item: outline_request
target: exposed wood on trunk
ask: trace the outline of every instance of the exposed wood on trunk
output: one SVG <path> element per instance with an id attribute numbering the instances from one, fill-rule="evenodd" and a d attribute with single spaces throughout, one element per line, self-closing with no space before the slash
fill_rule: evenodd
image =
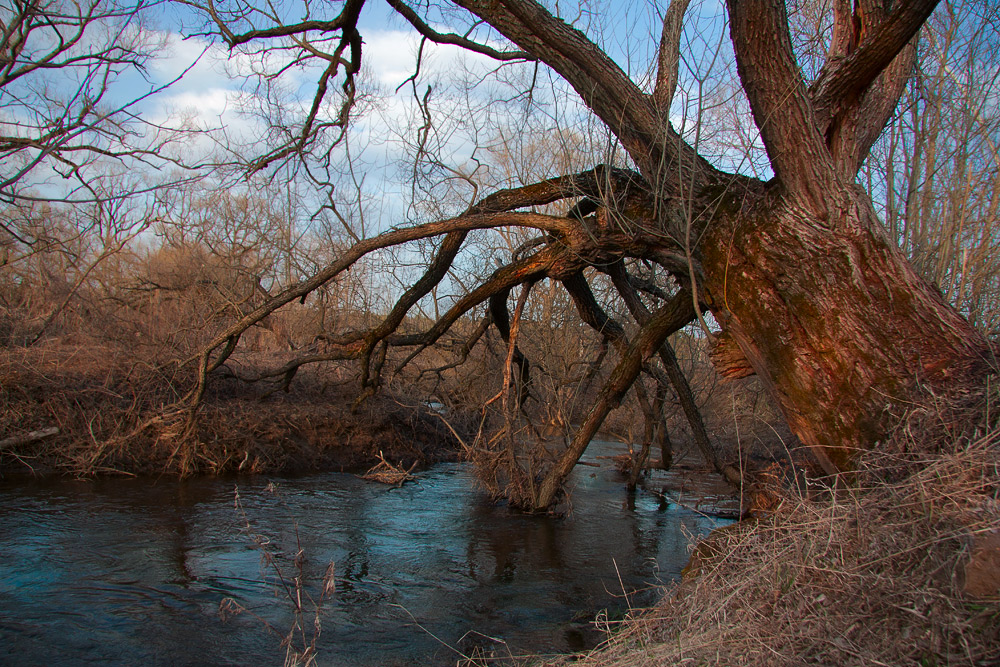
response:
<path id="1" fill-rule="evenodd" d="M 781 407 L 793 432 L 815 452 L 830 474 L 850 467 L 853 455 L 881 437 L 900 402 L 920 400 L 921 384 L 937 392 L 966 382 L 979 383 L 989 369 L 990 348 L 986 340 L 913 271 L 899 250 L 885 241 L 871 205 L 851 191 L 840 193 L 842 216 L 834 231 L 820 227 L 812 213 L 791 205 L 773 192 L 762 193 L 725 232 L 718 227 L 706 241 L 703 259 L 707 289 L 716 319 L 733 337 L 756 372 Z M 810 266 L 810 271 L 789 271 L 793 266 Z M 829 200 L 836 201 L 836 193 L 828 193 Z"/>
<path id="2" fill-rule="evenodd" d="M 725 379 L 730 380 L 740 379 L 754 375 L 755 371 L 736 341 L 730 332 L 724 331 L 716 338 L 709 351 L 709 357 L 717 373 Z"/>

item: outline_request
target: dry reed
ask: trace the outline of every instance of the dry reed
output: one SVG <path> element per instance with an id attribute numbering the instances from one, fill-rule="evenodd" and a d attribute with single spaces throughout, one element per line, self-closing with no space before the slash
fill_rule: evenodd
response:
<path id="1" fill-rule="evenodd" d="M 672 665 L 995 665 L 1000 664 L 1000 554 L 990 552 L 976 572 L 970 563 L 1000 543 L 1000 431 L 996 429 L 997 406 L 979 398 L 972 408 L 980 417 L 970 420 L 968 408 L 941 406 L 909 414 L 889 443 L 861 458 L 854 482 L 832 489 L 813 482 L 805 495 L 779 490 L 782 500 L 771 514 L 715 531 L 695 549 L 683 581 L 668 588 L 660 605 L 620 625 L 604 646 L 575 663 L 592 667 Z"/>

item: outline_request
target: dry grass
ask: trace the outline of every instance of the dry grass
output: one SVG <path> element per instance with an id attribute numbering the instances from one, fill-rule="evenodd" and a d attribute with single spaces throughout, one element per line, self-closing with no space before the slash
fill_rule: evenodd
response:
<path id="1" fill-rule="evenodd" d="M 599 667 L 691 664 L 720 665 L 1000 665 L 1000 597 L 974 597 L 966 591 L 966 573 L 986 578 L 987 587 L 1000 585 L 997 554 L 991 555 L 993 568 L 974 573 L 969 565 L 973 552 L 988 542 L 995 551 L 1000 529 L 1000 432 L 996 428 L 997 404 L 965 400 L 980 417 L 969 421 L 969 409 L 939 406 L 911 413 L 882 452 L 864 455 L 854 484 L 832 490 L 813 483 L 806 498 L 787 492 L 773 514 L 716 531 L 697 547 L 683 582 L 668 589 L 660 605 L 622 624 L 606 645 L 575 664 Z"/>
<path id="2" fill-rule="evenodd" d="M 191 387 L 193 373 L 168 362 L 135 358 L 130 350 L 118 345 L 91 341 L 84 343 L 52 342 L 30 348 L 10 348 L 0 351 L 0 441 L 44 429 L 59 428 L 58 435 L 0 451 L 0 468 L 3 472 L 66 473 L 81 476 L 104 474 L 187 474 L 234 472 L 293 472 L 322 469 L 365 470 L 377 461 L 380 449 L 393 460 L 424 463 L 457 456 L 458 443 L 440 421 L 420 409 L 399 404 L 389 396 L 378 396 L 352 412 L 357 386 L 323 375 L 324 368 L 301 373 L 290 393 L 272 392 L 264 385 L 249 385 L 237 380 L 214 381 L 193 422 L 187 412 L 177 412 L 176 403 Z"/>
<path id="3" fill-rule="evenodd" d="M 416 461 L 407 468 L 401 463 L 397 465 L 393 464 L 386 460 L 381 450 L 379 453 L 379 462 L 362 475 L 360 477 L 364 479 L 398 487 L 401 487 L 405 482 L 413 480 L 414 476 L 411 474 L 417 464 Z"/>

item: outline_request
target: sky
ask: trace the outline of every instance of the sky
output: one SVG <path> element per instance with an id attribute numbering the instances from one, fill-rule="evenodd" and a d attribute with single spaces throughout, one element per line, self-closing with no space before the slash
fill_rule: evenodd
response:
<path id="1" fill-rule="evenodd" d="M 512 97 L 516 89 L 495 82 L 466 92 L 461 83 L 486 78 L 497 67 L 494 60 L 455 47 L 426 44 L 419 82 L 396 91 L 414 72 L 420 36 L 381 0 L 368 0 L 361 16 L 365 89 L 373 95 L 369 112 L 354 119 L 351 135 L 353 160 L 364 168 L 367 186 L 387 210 L 374 215 L 398 220 L 417 215 L 412 205 L 414 194 L 400 168 L 412 153 L 420 114 L 416 99 L 432 87 L 431 103 L 438 149 L 450 168 L 484 177 L 482 146 L 496 137 L 486 137 L 487 106 L 494 105 L 492 120 L 498 122 L 504 108 L 515 126 L 519 109 L 516 102 L 495 103 L 496 97 Z M 170 4 L 157 22 L 169 45 L 150 69 L 154 82 L 168 81 L 189 70 L 170 89 L 147 104 L 144 111 L 159 123 L 195 122 L 202 127 L 224 128 L 228 138 L 261 138 L 260 122 L 240 112 L 240 102 L 252 101 L 234 72 L 247 69 L 248 58 L 196 33 L 201 21 L 188 9 Z M 665 1 L 659 0 L 632 2 L 595 0 L 582 9 L 578 4 L 550 2 L 603 47 L 639 85 L 649 84 Z M 718 68 L 727 58 L 715 60 L 717 73 L 705 74 L 703 53 L 728 48 L 722 3 L 716 0 L 694 1 L 688 10 L 681 78 L 683 82 L 673 119 L 675 126 L 692 134 L 698 106 L 684 95 L 699 92 L 699 84 L 710 87 L 733 72 Z M 559 124 L 592 128 L 595 122 L 574 93 L 558 101 L 543 87 L 536 96 L 534 129 L 544 131 L 544 116 L 559 116 Z M 300 113 L 310 103 L 319 70 L 315 67 L 288 73 L 283 80 Z M 430 13 L 427 20 L 440 32 L 465 31 L 455 20 L 467 14 Z M 442 191 L 423 193 L 441 198 L 454 197 L 474 195 L 474 191 L 452 179 Z M 744 154 L 725 155 L 716 151 L 720 165 L 748 171 Z M 543 71 L 542 83 L 566 89 L 554 74 Z M 531 66 L 521 66 L 521 80 L 530 77 Z M 202 139 L 197 145 L 208 151 L 212 143 Z M 479 105 L 474 119 L 467 109 Z M 713 137 L 706 134 L 701 138 L 708 143 Z"/>
<path id="2" fill-rule="evenodd" d="M 344 148 L 334 151 L 332 169 L 346 198 L 341 203 L 354 218 L 370 221 L 363 233 L 464 209 L 480 193 L 464 178 L 473 177 L 486 188 L 506 185 L 499 170 L 488 170 L 495 156 L 489 151 L 501 142 L 539 142 L 557 135 L 557 127 L 568 133 L 559 140 L 573 155 L 562 160 L 571 166 L 586 169 L 607 158 L 575 143 L 570 134 L 589 135 L 599 144 L 604 131 L 574 93 L 560 96 L 569 86 L 542 66 L 530 110 L 522 93 L 535 71 L 531 65 L 510 66 L 497 73 L 497 61 L 453 46 L 426 44 L 419 80 L 403 85 L 414 72 L 421 37 L 382 0 L 367 0 L 359 25 L 364 40 L 362 90 L 366 95 L 349 133 L 350 165 Z M 134 107 L 152 125 L 173 128 L 195 126 L 209 131 L 183 143 L 185 159 L 198 161 L 228 142 L 241 158 L 258 154 L 274 143 L 260 118 L 249 112 L 263 100 L 242 75 L 252 67 L 255 59 L 238 49 L 231 52 L 219 39 L 204 35 L 204 19 L 184 4 L 166 2 L 152 7 L 145 28 L 151 41 L 161 44 L 143 73 L 125 72 L 112 86 L 112 98 L 126 102 L 169 83 L 169 87 Z M 585 4 L 549 1 L 595 41 L 639 84 L 649 86 L 665 0 L 591 0 Z M 732 71 L 704 72 L 702 55 L 729 46 L 724 34 L 723 7 L 718 0 L 694 0 L 688 10 L 679 95 L 673 118 L 674 126 L 693 135 L 697 105 L 687 97 L 701 85 L 714 86 Z M 290 114 L 301 118 L 313 98 L 319 67 L 289 68 L 281 80 Z M 417 129 L 423 121 L 418 102 L 429 90 L 434 125 L 428 142 L 440 164 L 413 165 Z M 463 32 L 468 13 L 454 9 L 426 14 L 427 20 L 440 32 Z M 564 170 L 555 158 L 520 166 L 534 181 Z M 64 180 L 50 171 L 38 170 L 33 177 L 52 191 Z M 742 167 L 743 154 L 718 153 L 720 165 Z M 266 64 L 271 72 L 288 61 L 285 56 L 274 57 Z M 479 34 L 474 37 L 504 48 L 495 34 Z M 349 202 L 360 181 L 363 201 Z M 413 187 L 414 176 L 423 175 L 427 187 Z M 338 110 L 333 105 L 320 114 L 328 118 Z M 332 16 L 342 3 L 326 3 Z M 527 156 L 534 148 L 517 148 Z"/>

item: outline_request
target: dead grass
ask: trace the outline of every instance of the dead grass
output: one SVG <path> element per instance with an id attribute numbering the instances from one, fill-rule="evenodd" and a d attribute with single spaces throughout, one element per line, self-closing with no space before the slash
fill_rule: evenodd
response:
<path id="1" fill-rule="evenodd" d="M 215 474 L 227 472 L 301 472 L 320 469 L 365 470 L 378 460 L 378 452 L 409 465 L 457 457 L 458 443 L 439 419 L 415 407 L 403 405 L 387 395 L 375 397 L 352 412 L 357 385 L 343 382 L 339 374 L 316 368 L 300 374 L 290 393 L 274 392 L 262 385 L 249 385 L 234 379 L 213 382 L 193 422 L 187 412 L 177 412 L 176 403 L 191 387 L 193 373 L 167 361 L 137 358 L 120 345 L 89 341 L 85 343 L 52 342 L 30 348 L 10 348 L 0 351 L 0 440 L 44 429 L 59 428 L 57 436 L 0 451 L 0 472 L 38 474 L 65 473 L 81 476 L 105 474 Z"/>
<path id="2" fill-rule="evenodd" d="M 400 464 L 393 464 L 386 460 L 381 450 L 379 453 L 379 463 L 372 467 L 360 477 L 364 479 L 398 487 L 400 487 L 405 483 L 414 479 L 412 472 L 416 466 L 416 461 L 407 468 Z"/>
<path id="3" fill-rule="evenodd" d="M 997 553 L 982 557 L 986 549 L 996 550 L 1000 531 L 1000 432 L 996 427 L 996 392 L 944 405 L 942 401 L 908 414 L 890 443 L 864 456 L 852 484 L 833 490 L 812 482 L 805 498 L 787 491 L 772 514 L 716 531 L 697 547 L 683 581 L 668 588 L 660 605 L 620 625 L 604 647 L 574 663 L 592 667 L 672 665 L 1000 665 L 1000 573 Z M 994 597 L 973 597 L 972 577 L 981 578 Z"/>

